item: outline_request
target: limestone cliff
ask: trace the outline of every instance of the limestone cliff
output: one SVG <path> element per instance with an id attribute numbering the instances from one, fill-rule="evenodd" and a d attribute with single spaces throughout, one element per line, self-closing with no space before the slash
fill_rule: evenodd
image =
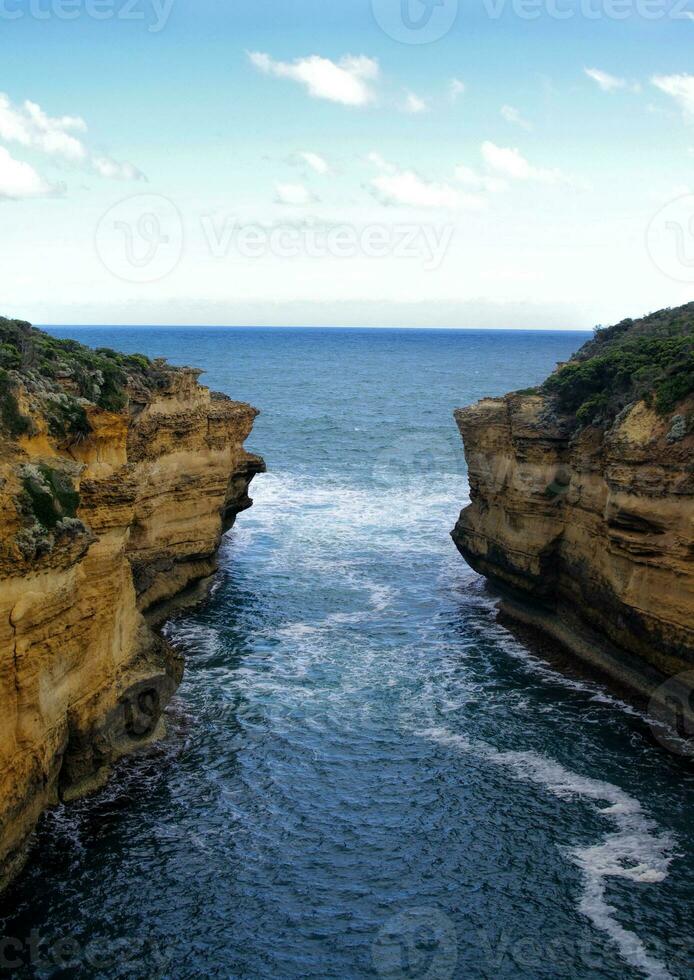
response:
<path id="1" fill-rule="evenodd" d="M 694 668 L 694 308 L 693 304 L 601 331 L 539 389 L 488 399 L 455 413 L 468 461 L 471 502 L 462 512 L 452 535 L 468 563 L 503 589 L 506 611 L 545 629 L 581 656 L 643 693 L 650 694 L 663 679 Z"/>
<path id="2" fill-rule="evenodd" d="M 21 322 L 0 320 L 0 723 L 0 888 L 20 866 L 35 821 L 46 807 L 60 800 L 69 800 L 104 783 L 114 760 L 162 734 L 162 713 L 181 678 L 182 665 L 150 623 L 161 605 L 213 571 L 218 544 L 238 512 L 251 505 L 247 485 L 264 464 L 242 448 L 257 413 L 252 407 L 211 392 L 197 382 L 199 372 L 106 351 L 93 352 L 71 341 L 57 341 Z"/>

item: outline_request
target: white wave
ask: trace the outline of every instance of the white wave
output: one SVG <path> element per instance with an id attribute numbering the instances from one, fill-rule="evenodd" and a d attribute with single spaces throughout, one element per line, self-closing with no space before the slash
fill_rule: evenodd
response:
<path id="1" fill-rule="evenodd" d="M 433 728 L 420 733 L 436 742 L 473 755 L 510 771 L 514 778 L 536 783 L 563 799 L 578 799 L 596 804 L 607 803 L 606 807 L 596 806 L 597 812 L 616 826 L 616 832 L 607 834 L 603 841 L 592 846 L 565 848 L 565 852 L 582 871 L 583 890 L 579 903 L 579 910 L 615 943 L 623 960 L 653 980 L 667 980 L 672 976 L 665 965 L 650 953 L 639 936 L 618 922 L 616 909 L 606 900 L 607 879 L 614 877 L 638 883 L 660 883 L 667 877 L 669 866 L 674 856 L 675 838 L 670 833 L 659 830 L 656 823 L 644 813 L 641 803 L 614 784 L 582 776 L 567 769 L 558 763 L 531 751 L 500 751 L 483 741 L 473 741 L 440 728 Z"/>
<path id="2" fill-rule="evenodd" d="M 299 640 L 316 633 L 320 630 L 320 624 L 311 624 L 303 622 L 295 622 L 286 624 L 276 629 L 261 631 L 275 637 L 285 639 L 292 641 Z"/>
<path id="3" fill-rule="evenodd" d="M 299 641 L 333 628 L 372 620 L 374 611 L 381 611 L 389 605 L 393 590 L 384 586 L 379 586 L 366 579 L 360 582 L 358 576 L 350 573 L 349 578 L 355 588 L 365 590 L 370 593 L 370 607 L 360 611 L 348 612 L 336 612 L 327 614 L 324 618 L 313 623 L 301 622 L 286 623 L 279 627 L 261 631 L 276 638 L 292 641 Z"/>
<path id="4" fill-rule="evenodd" d="M 163 633 L 170 641 L 185 648 L 188 653 L 201 652 L 209 656 L 214 656 L 220 652 L 220 637 L 217 630 L 189 620 L 172 619 L 164 625 Z"/>
<path id="5" fill-rule="evenodd" d="M 370 594 L 370 601 L 374 611 L 382 611 L 390 605 L 395 594 L 395 590 L 389 586 L 381 585 L 365 578 L 362 583 L 362 587 L 368 590 Z"/>
<path id="6" fill-rule="evenodd" d="M 299 477 L 278 473 L 265 474 L 252 486 L 256 507 L 245 516 L 239 527 L 239 538 L 260 524 L 271 529 L 279 523 L 301 542 L 302 547 L 326 547 L 333 551 L 336 544 L 357 540 L 363 544 L 366 538 L 374 547 L 388 547 L 388 552 L 439 549 L 458 515 L 466 489 L 459 478 L 438 480 L 432 487 L 430 474 L 423 473 L 421 483 L 404 487 L 361 486 L 350 484 L 317 484 L 314 478 Z M 285 540 L 285 548 L 291 544 Z"/>
<path id="7" fill-rule="evenodd" d="M 345 612 L 339 612 L 328 614 L 324 621 L 325 626 L 342 625 L 347 625 L 353 623 L 362 622 L 370 619 L 370 613 L 366 611 L 349 613 Z"/>

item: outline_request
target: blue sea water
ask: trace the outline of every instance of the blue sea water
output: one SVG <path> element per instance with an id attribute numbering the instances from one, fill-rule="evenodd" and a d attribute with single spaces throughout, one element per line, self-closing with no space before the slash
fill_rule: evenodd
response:
<path id="1" fill-rule="evenodd" d="M 535 384 L 584 341 L 583 334 L 530 332 L 94 328 L 56 328 L 55 334 L 202 367 L 209 385 L 263 409 L 248 445 L 266 458 L 269 472 L 253 483 L 254 504 L 225 540 L 213 593 L 204 605 L 176 616 L 166 631 L 187 658 L 187 674 L 169 714 L 169 738 L 148 755 L 123 762 L 105 792 L 45 817 L 30 866 L 0 908 L 0 973 L 41 977 L 406 978 L 533 977 L 694 977 L 692 934 L 694 886 L 694 779 L 680 759 L 660 746 L 640 714 L 599 685 L 556 670 L 495 621 L 494 595 L 458 556 L 448 535 L 467 496 L 465 460 L 451 410 L 481 397 Z"/>

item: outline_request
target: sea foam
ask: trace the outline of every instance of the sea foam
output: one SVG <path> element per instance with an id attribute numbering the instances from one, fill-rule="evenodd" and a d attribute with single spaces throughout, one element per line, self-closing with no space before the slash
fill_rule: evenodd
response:
<path id="1" fill-rule="evenodd" d="M 580 775 L 545 757 L 531 751 L 500 751 L 487 743 L 470 739 L 441 728 L 432 728 L 419 733 L 440 744 L 469 754 L 507 770 L 513 778 L 538 784 L 561 799 L 585 801 L 595 805 L 596 811 L 617 828 L 596 845 L 561 848 L 582 872 L 583 888 L 578 903 L 579 910 L 614 942 L 623 960 L 652 980 L 668 980 L 672 975 L 664 964 L 649 952 L 641 938 L 618 921 L 616 908 L 610 905 L 606 895 L 609 878 L 618 878 L 641 884 L 656 884 L 664 881 L 675 852 L 675 837 L 671 834 L 660 830 L 652 819 L 648 817 L 639 801 L 614 784 Z"/>

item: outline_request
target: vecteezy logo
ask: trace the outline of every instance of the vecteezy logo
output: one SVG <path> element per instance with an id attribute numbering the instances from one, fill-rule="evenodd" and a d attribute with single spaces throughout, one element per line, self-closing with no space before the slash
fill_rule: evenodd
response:
<path id="1" fill-rule="evenodd" d="M 141 194 L 121 200 L 107 211 L 99 220 L 95 235 L 95 247 L 100 259 L 109 272 L 118 278 L 129 282 L 146 283 L 162 279 L 171 273 L 180 260 L 183 248 L 183 225 L 181 216 L 176 206 L 168 199 L 159 195 Z"/>
<path id="2" fill-rule="evenodd" d="M 454 973 L 458 956 L 456 925 L 444 914 L 435 908 L 413 908 L 405 911 L 391 918 L 380 931 L 373 945 L 372 953 L 375 970 L 380 977 L 389 980 L 450 980 Z"/>
<path id="3" fill-rule="evenodd" d="M 694 670 L 689 670 L 672 677 L 654 691 L 649 701 L 648 714 L 652 720 L 651 729 L 658 742 L 671 752 L 694 760 Z"/>
<path id="4" fill-rule="evenodd" d="M 411 491 L 450 476 L 463 477 L 463 454 L 461 442 L 453 436 L 446 438 L 426 433 L 414 433 L 408 436 L 404 436 L 387 445 L 375 456 L 372 472 L 374 482 L 388 487 Z"/>
<path id="5" fill-rule="evenodd" d="M 400 0 L 401 8 L 401 18 L 405 27 L 411 30 L 420 30 L 428 26 L 434 13 L 436 7 L 444 6 L 444 0 Z M 415 4 L 420 8 L 418 13 L 412 9 Z"/>
<path id="6" fill-rule="evenodd" d="M 409 44 L 426 44 L 438 40 L 446 34 L 454 24 L 458 10 L 458 0 L 372 0 L 372 7 L 375 19 L 383 31 L 396 41 Z"/>
<path id="7" fill-rule="evenodd" d="M 646 237 L 646 247 L 653 263 L 663 274 L 676 281 L 694 283 L 694 194 L 688 194 L 673 200 L 667 204 L 654 216 L 649 225 Z"/>

